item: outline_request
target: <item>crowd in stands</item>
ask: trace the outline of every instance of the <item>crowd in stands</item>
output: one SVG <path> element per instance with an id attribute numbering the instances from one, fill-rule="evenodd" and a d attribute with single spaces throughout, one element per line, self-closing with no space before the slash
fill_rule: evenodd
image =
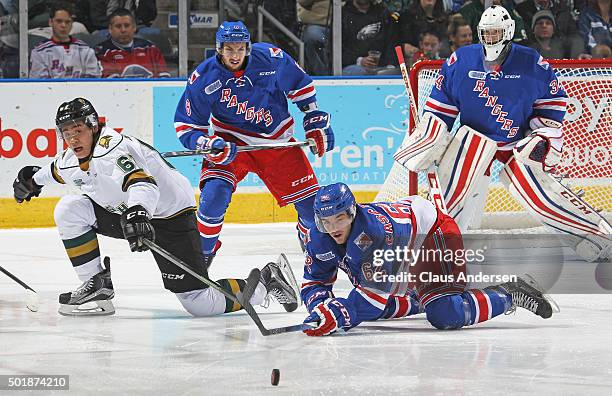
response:
<path id="1" fill-rule="evenodd" d="M 344 75 L 375 75 L 399 73 L 393 47 L 402 45 L 406 62 L 411 64 L 419 60 L 446 58 L 459 47 L 478 42 L 477 26 L 484 9 L 484 0 L 346 0 L 342 10 L 342 66 Z M 508 10 L 516 25 L 513 41 L 536 49 L 546 58 L 582 59 L 597 58 L 610 58 L 612 43 L 611 0 L 492 0 L 492 4 L 501 5 Z M 330 52 L 331 38 L 330 21 L 330 0 L 298 0 L 297 18 L 301 23 L 301 38 L 305 42 L 306 64 L 307 71 L 314 75 L 327 75 L 331 73 Z"/>
<path id="2" fill-rule="evenodd" d="M 39 79 L 62 78 L 151 78 L 170 77 L 164 57 L 157 46 L 146 38 L 160 36 L 160 29 L 151 26 L 157 15 L 156 0 L 29 0 L 28 17 L 28 39 L 30 51 L 29 77 Z M 18 24 L 18 0 L 0 0 L 0 78 L 19 78 Z"/>
<path id="3" fill-rule="evenodd" d="M 164 56 L 156 44 L 161 31 L 151 25 L 157 16 L 156 0 L 29 0 L 28 37 L 30 48 L 30 78 L 135 77 L 170 77 Z M 342 7 L 342 66 L 344 75 L 376 75 L 399 74 L 394 48 L 397 44 L 403 48 L 406 62 L 410 64 L 420 60 L 446 58 L 459 47 L 478 42 L 477 25 L 485 6 L 485 0 L 345 0 Z M 508 10 L 516 25 L 514 42 L 534 48 L 546 58 L 586 59 L 591 58 L 610 58 L 612 45 L 611 0 L 491 0 L 493 4 L 501 5 Z M 306 70 L 313 75 L 331 75 L 331 28 L 332 0 L 258 0 L 304 41 Z M 19 78 L 18 24 L 18 0 L 0 0 L 0 78 Z"/>

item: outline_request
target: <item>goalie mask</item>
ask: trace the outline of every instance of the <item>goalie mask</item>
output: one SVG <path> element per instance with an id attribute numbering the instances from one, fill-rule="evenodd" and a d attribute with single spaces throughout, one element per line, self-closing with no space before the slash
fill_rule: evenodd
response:
<path id="1" fill-rule="evenodd" d="M 92 104 L 87 99 L 81 98 L 76 98 L 71 101 L 62 103 L 59 107 L 57 112 L 55 121 L 56 125 L 56 130 L 59 137 L 64 139 L 67 137 L 62 135 L 62 130 L 65 128 L 82 122 L 90 128 L 94 129 L 99 126 L 99 122 L 98 115 Z"/>
<path id="2" fill-rule="evenodd" d="M 493 5 L 484 11 L 478 25 L 478 35 L 480 43 L 484 46 L 485 61 L 491 62 L 497 60 L 507 46 L 513 39 L 515 28 L 515 23 L 506 9 L 501 6 Z"/>
<path id="3" fill-rule="evenodd" d="M 346 184 L 342 183 L 337 183 L 325 186 L 319 189 L 316 195 L 314 204 L 315 222 L 318 230 L 324 233 L 329 233 L 346 228 L 352 224 L 356 214 L 356 201 L 354 195 Z M 347 216 L 338 216 L 343 214 Z"/>

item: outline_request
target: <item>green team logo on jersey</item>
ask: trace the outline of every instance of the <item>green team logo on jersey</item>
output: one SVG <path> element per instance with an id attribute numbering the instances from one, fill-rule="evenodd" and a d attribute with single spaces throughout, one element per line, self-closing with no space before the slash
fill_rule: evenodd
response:
<path id="1" fill-rule="evenodd" d="M 125 173 L 129 173 L 135 170 L 136 166 L 133 159 L 130 155 L 122 155 L 117 159 L 116 163 L 119 168 Z"/>

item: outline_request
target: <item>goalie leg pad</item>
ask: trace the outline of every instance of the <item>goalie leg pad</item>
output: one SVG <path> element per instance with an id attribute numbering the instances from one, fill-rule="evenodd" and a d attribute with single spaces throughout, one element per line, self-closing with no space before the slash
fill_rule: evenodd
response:
<path id="1" fill-rule="evenodd" d="M 518 201 L 525 207 L 528 212 L 545 225 L 566 236 L 575 252 L 588 261 L 593 261 L 609 257 L 612 243 L 610 225 L 605 218 L 587 204 L 581 198 L 541 169 L 529 167 L 512 158 L 503 169 L 500 175 L 500 180 L 513 196 Z"/>
<path id="2" fill-rule="evenodd" d="M 458 219 L 467 202 L 473 194 L 475 188 L 493 159 L 497 150 L 497 143 L 467 126 L 461 126 L 447 149 L 438 167 L 438 173 L 444 197 L 449 215 Z M 459 224 L 461 230 L 466 230 L 470 218 L 465 218 L 465 225 L 463 221 Z"/>
<path id="3" fill-rule="evenodd" d="M 416 172 L 428 169 L 432 164 L 438 164 L 452 138 L 444 121 L 432 113 L 425 113 L 417 126 L 411 134 L 406 136 L 400 147 L 394 156 L 395 160 L 410 170 Z"/>

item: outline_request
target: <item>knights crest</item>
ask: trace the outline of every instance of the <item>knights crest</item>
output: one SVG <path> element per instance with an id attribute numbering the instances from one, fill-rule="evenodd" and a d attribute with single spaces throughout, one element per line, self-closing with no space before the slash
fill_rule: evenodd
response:
<path id="1" fill-rule="evenodd" d="M 107 149 L 109 148 L 110 142 L 112 140 L 112 136 L 108 135 L 106 135 L 99 138 L 98 144 L 104 148 Z"/>

